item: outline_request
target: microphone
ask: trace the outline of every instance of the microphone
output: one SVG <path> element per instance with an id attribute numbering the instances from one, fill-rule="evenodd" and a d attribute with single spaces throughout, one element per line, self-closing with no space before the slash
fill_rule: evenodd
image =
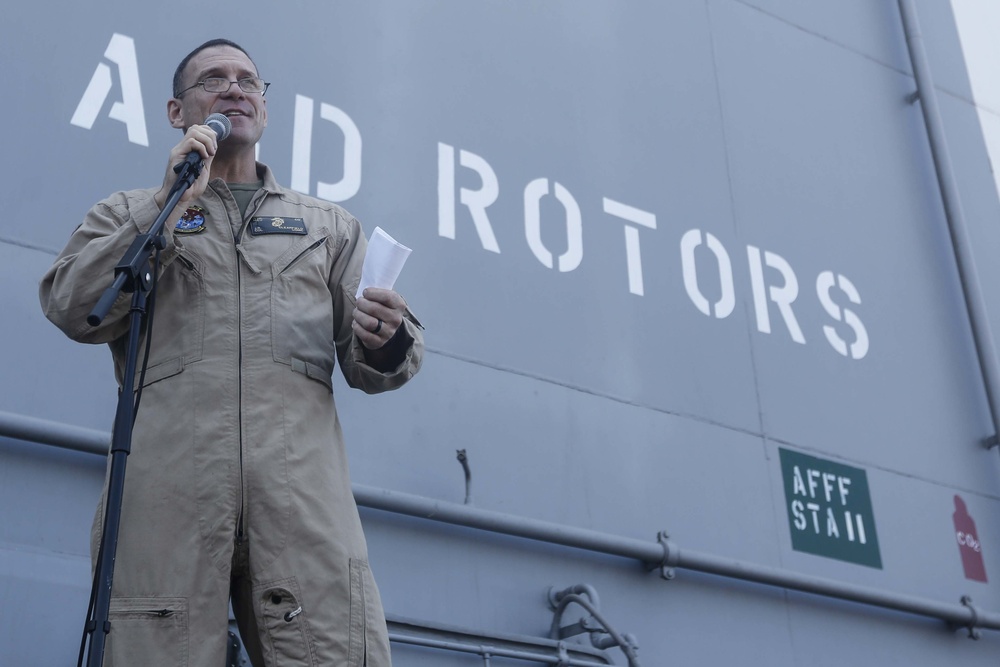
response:
<path id="1" fill-rule="evenodd" d="M 231 122 L 228 117 L 220 113 L 213 113 L 205 119 L 204 124 L 208 126 L 215 131 L 218 141 L 225 140 L 230 135 L 232 127 Z"/>
<path id="2" fill-rule="evenodd" d="M 224 115 L 220 113 L 212 113 L 205 119 L 204 124 L 206 125 L 216 133 L 218 141 L 223 141 L 230 135 L 232 127 L 231 121 Z M 174 167 L 174 172 L 179 173 L 188 165 L 191 167 L 196 167 L 202 162 L 202 158 L 198 151 L 192 151 L 186 156 L 185 160 Z"/>

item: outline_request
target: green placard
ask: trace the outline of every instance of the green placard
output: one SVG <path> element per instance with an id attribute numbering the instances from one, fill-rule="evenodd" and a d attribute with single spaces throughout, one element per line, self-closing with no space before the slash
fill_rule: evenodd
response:
<path id="1" fill-rule="evenodd" d="M 780 448 L 779 451 L 793 550 L 800 551 L 881 569 L 882 566 L 871 499 L 865 470 Z"/>

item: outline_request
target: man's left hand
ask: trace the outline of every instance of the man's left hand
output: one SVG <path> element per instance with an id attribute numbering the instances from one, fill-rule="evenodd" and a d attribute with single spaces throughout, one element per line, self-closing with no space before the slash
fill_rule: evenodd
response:
<path id="1" fill-rule="evenodd" d="M 352 330 L 367 350 L 378 350 L 391 340 L 403 322 L 403 317 L 406 307 L 406 302 L 396 291 L 370 287 L 364 290 L 362 297 L 357 300 L 353 315 Z"/>

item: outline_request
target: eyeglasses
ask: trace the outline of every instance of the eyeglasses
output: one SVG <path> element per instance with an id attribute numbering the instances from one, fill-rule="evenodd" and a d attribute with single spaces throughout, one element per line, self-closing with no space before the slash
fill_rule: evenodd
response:
<path id="1" fill-rule="evenodd" d="M 258 93 L 263 96 L 270 84 L 257 77 L 245 77 L 235 82 L 223 77 L 208 77 L 183 90 L 176 93 L 175 97 L 178 98 L 186 92 L 199 86 L 203 87 L 206 92 L 211 93 L 224 93 L 229 91 L 233 83 L 237 84 L 243 92 L 250 93 Z"/>

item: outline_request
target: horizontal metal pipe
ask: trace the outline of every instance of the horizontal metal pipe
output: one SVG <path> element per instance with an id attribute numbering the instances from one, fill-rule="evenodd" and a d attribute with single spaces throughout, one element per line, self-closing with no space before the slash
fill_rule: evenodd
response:
<path id="1" fill-rule="evenodd" d="M 354 484 L 353 488 L 358 505 L 407 515 L 639 560 L 649 566 L 656 566 L 664 560 L 665 551 L 661 544 L 622 537 L 444 502 L 404 493 Z M 676 567 L 831 597 L 938 618 L 960 626 L 973 625 L 973 610 L 963 605 L 944 603 L 797 573 L 678 548 L 671 545 L 671 562 Z M 1000 614 L 978 611 L 976 626 L 1000 631 Z"/>
<path id="2" fill-rule="evenodd" d="M 869 588 L 824 578 L 799 574 L 792 572 L 755 564 L 749 564 L 708 554 L 679 550 L 677 567 L 696 571 L 765 584 L 808 593 L 830 597 L 937 618 L 961 627 L 972 626 L 1000 630 L 1000 614 L 977 609 L 975 613 L 966 605 L 945 603 L 909 595 Z"/>
<path id="3" fill-rule="evenodd" d="M 669 551 L 661 543 L 644 541 L 451 503 L 400 492 L 354 484 L 352 489 L 358 505 L 379 510 L 638 560 L 650 567 L 669 566 L 758 583 L 941 619 L 956 626 L 1000 630 L 1000 614 L 972 608 L 962 604 L 950 604 L 903 594 L 879 590 L 679 548 L 671 543 Z M 0 436 L 59 446 L 86 452 L 106 454 L 110 437 L 102 433 L 0 411 Z M 104 442 L 102 451 L 94 446 Z"/>
<path id="4" fill-rule="evenodd" d="M 640 560 L 652 566 L 660 563 L 664 557 L 663 547 L 655 543 L 578 528 L 441 501 L 425 497 L 357 484 L 352 486 L 357 504 L 370 508 L 494 532 Z"/>
<path id="5" fill-rule="evenodd" d="M 101 455 L 107 455 L 110 448 L 111 433 L 84 428 L 7 412 L 0 411 L 0 435 L 14 439 L 50 445 L 72 450 Z"/>

